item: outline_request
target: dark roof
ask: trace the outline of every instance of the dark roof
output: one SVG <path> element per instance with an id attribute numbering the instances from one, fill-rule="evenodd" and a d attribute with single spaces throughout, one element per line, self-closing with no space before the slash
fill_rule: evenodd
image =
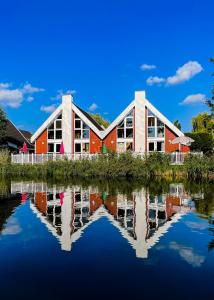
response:
<path id="1" fill-rule="evenodd" d="M 6 131 L 6 140 L 10 140 L 15 143 L 18 143 L 21 147 L 25 141 L 28 147 L 30 146 L 31 148 L 32 146 L 30 142 L 16 127 L 10 120 L 7 120 Z"/>
<path id="2" fill-rule="evenodd" d="M 102 131 L 104 130 L 100 124 L 98 124 L 96 120 L 88 113 L 79 107 L 75 104 L 76 107 L 87 117 L 90 121 L 98 130 Z"/>
<path id="3" fill-rule="evenodd" d="M 31 136 L 32 138 L 32 133 L 28 131 L 24 130 L 20 130 L 19 128 L 19 131 L 23 134 L 26 139 L 30 141 Z"/>

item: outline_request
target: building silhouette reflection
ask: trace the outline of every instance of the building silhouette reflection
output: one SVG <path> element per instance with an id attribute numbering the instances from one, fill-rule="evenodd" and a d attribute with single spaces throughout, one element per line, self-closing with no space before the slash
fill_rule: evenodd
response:
<path id="1" fill-rule="evenodd" d="M 193 203 L 181 184 L 174 184 L 170 185 L 168 194 L 152 195 L 145 187 L 133 192 L 128 196 L 123 194 L 111 195 L 107 193 L 100 193 L 98 189 L 92 187 L 84 188 L 77 186 L 64 188 L 55 186 L 49 187 L 43 183 L 12 183 L 11 190 L 14 193 L 32 193 L 30 204 L 31 209 L 52 234 L 60 242 L 62 251 L 71 251 L 73 245 L 83 234 L 92 223 L 105 216 L 112 225 L 116 227 L 120 233 L 128 242 L 136 252 L 136 257 L 143 258 L 147 258 L 149 249 L 154 246 L 165 233 L 185 214 L 193 208 Z"/>

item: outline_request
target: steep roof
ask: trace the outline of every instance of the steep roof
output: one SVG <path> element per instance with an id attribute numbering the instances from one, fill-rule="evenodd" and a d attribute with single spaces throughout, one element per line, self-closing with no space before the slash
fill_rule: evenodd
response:
<path id="1" fill-rule="evenodd" d="M 32 133 L 28 131 L 24 130 L 20 130 L 20 131 L 24 136 L 24 137 L 30 141 L 30 139 L 32 135 Z"/>
<path id="2" fill-rule="evenodd" d="M 32 147 L 32 144 L 31 146 L 30 142 L 18 128 L 9 120 L 7 120 L 6 129 L 6 139 L 8 139 L 14 142 L 20 144 L 18 145 L 23 145 L 24 141 L 26 143 L 28 147 Z"/>
<path id="3" fill-rule="evenodd" d="M 90 121 L 98 130 L 102 131 L 104 130 L 98 122 L 88 113 L 75 104 L 74 105 L 90 120 Z"/>

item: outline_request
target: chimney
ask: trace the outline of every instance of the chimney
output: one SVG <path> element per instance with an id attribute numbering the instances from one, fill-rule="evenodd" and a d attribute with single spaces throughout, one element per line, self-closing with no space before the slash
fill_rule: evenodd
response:
<path id="1" fill-rule="evenodd" d="M 145 91 L 135 91 L 135 100 L 142 100 L 146 99 L 146 95 Z"/>
<path id="2" fill-rule="evenodd" d="M 72 95 L 63 95 L 62 98 L 62 139 L 64 146 L 65 153 L 72 153 L 72 105 L 73 99 Z"/>

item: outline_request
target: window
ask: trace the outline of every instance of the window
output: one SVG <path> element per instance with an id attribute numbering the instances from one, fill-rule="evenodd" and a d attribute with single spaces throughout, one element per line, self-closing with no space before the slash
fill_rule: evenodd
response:
<path id="1" fill-rule="evenodd" d="M 75 126 L 74 130 L 75 134 L 74 132 L 75 139 L 89 139 L 89 127 L 77 116 L 79 115 L 75 115 L 75 119 L 74 126 Z"/>
<path id="2" fill-rule="evenodd" d="M 155 128 L 151 127 L 149 128 L 148 129 L 148 137 L 155 137 Z"/>
<path id="3" fill-rule="evenodd" d="M 62 119 L 61 121 L 62 115 L 59 115 L 54 121 L 48 128 L 48 139 L 51 140 L 59 140 L 57 139 L 61 140 L 62 138 Z"/>
<path id="4" fill-rule="evenodd" d="M 75 143 L 75 153 L 89 153 L 89 143 L 84 143 L 85 142 L 81 143 Z"/>
<path id="5" fill-rule="evenodd" d="M 81 143 L 75 143 L 75 153 L 81 153 Z"/>
<path id="6" fill-rule="evenodd" d="M 162 152 L 164 151 L 164 142 L 162 141 L 155 141 L 153 142 L 149 142 L 148 145 L 149 152 L 155 151 Z"/>
<path id="7" fill-rule="evenodd" d="M 53 153 L 54 151 L 54 143 L 48 143 L 48 151 L 49 153 Z"/>
<path id="8" fill-rule="evenodd" d="M 56 144 L 56 153 L 60 153 L 60 144 Z"/>
<path id="9" fill-rule="evenodd" d="M 119 123 L 117 127 L 117 138 L 120 139 L 132 139 L 133 137 L 133 109 L 124 119 L 124 120 Z"/>
<path id="10" fill-rule="evenodd" d="M 155 150 L 154 143 L 155 142 L 149 142 L 149 152 L 150 152 Z"/>
<path id="11" fill-rule="evenodd" d="M 128 151 L 132 151 L 133 149 L 133 143 L 131 142 L 127 142 L 126 145 L 126 150 Z"/>
<path id="12" fill-rule="evenodd" d="M 154 115 L 152 112 L 148 111 L 148 118 L 147 122 L 148 128 L 148 138 L 164 138 L 164 127 L 165 127 L 163 122 L 155 116 Z"/>
<path id="13" fill-rule="evenodd" d="M 89 152 L 89 143 L 83 143 L 82 146 L 82 152 L 87 153 Z"/>
<path id="14" fill-rule="evenodd" d="M 160 152 L 164 151 L 164 142 L 157 142 L 157 151 L 161 151 Z"/>

